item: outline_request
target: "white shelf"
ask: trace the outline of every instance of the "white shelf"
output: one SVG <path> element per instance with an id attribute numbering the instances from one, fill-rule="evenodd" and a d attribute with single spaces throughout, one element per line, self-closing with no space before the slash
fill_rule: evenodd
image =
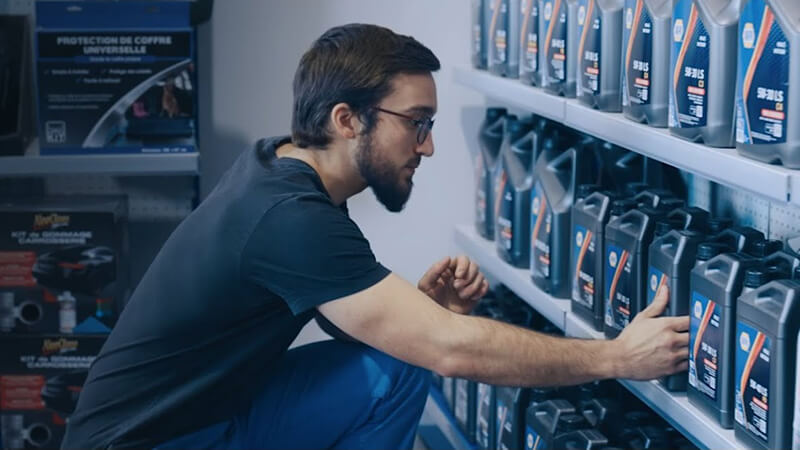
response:
<path id="1" fill-rule="evenodd" d="M 516 268 L 508 264 L 498 256 L 494 242 L 486 240 L 477 233 L 473 226 L 457 226 L 455 237 L 457 244 L 463 249 L 477 262 L 481 269 L 489 273 L 513 291 L 556 326 L 563 330 L 565 325 L 566 314 L 570 309 L 570 301 L 555 299 L 534 285 L 528 270 Z"/>
<path id="2" fill-rule="evenodd" d="M 524 85 L 518 81 L 500 78 L 487 72 L 469 68 L 456 68 L 454 76 L 455 81 L 483 93 L 489 97 L 503 102 L 564 123 L 571 127 L 596 136 L 633 151 L 730 187 L 743 189 L 778 202 L 790 202 L 800 205 L 800 172 L 775 165 L 766 164 L 740 156 L 735 149 L 719 149 L 689 142 L 673 136 L 666 129 L 657 129 L 627 120 L 622 114 L 606 113 L 585 107 L 577 101 L 549 95 L 540 89 Z"/>
<path id="3" fill-rule="evenodd" d="M 458 225 L 455 231 L 456 243 L 487 272 L 504 284 L 564 331 L 567 336 L 582 338 L 605 339 L 604 334 L 596 331 L 587 323 L 571 312 L 570 302 L 552 297 L 539 290 L 531 281 L 527 272 L 510 266 L 497 256 L 494 243 L 481 237 L 471 225 Z M 669 393 L 655 381 L 647 382 L 619 380 L 619 382 L 701 448 L 720 449 L 745 448 L 743 444 L 735 439 L 733 430 L 726 430 L 689 403 L 685 393 Z"/>
<path id="4" fill-rule="evenodd" d="M 186 153 L 184 154 L 174 154 L 86 155 L 52 156 L 24 156 L 0 157 L 0 177 L 19 177 L 76 174 L 100 174 L 122 176 L 186 175 L 199 175 L 199 153 Z"/>

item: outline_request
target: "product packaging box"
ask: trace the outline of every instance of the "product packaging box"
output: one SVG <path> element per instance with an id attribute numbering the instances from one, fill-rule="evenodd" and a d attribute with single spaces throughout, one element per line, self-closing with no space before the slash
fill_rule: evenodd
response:
<path id="1" fill-rule="evenodd" d="M 69 416 L 73 412 L 90 366 L 99 352 L 106 338 L 101 336 L 69 336 L 49 335 L 45 336 L 0 336 L 0 441 L 3 449 L 59 448 Z"/>
<path id="2" fill-rule="evenodd" d="M 127 202 L 124 196 L 64 196 L 35 199 L 0 200 L 0 336 L 7 334 L 61 333 L 66 334 L 107 334 L 113 326 L 128 294 L 129 286 L 127 219 Z"/>
<path id="3" fill-rule="evenodd" d="M 0 156 L 23 155 L 33 136 L 33 108 L 32 67 L 30 33 L 30 25 L 27 16 L 0 15 Z"/>
<path id="4" fill-rule="evenodd" d="M 46 155 L 101 153 L 184 153 L 196 151 L 197 95 L 194 30 L 190 23 L 190 1 L 151 1 L 131 0 L 118 2 L 36 1 L 36 67 L 41 154 Z"/>

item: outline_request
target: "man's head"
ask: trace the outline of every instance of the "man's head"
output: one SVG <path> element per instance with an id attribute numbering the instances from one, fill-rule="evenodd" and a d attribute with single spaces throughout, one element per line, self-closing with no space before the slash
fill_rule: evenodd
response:
<path id="1" fill-rule="evenodd" d="M 431 118 L 436 111 L 436 92 L 431 73 L 439 69 L 439 61 L 429 49 L 410 37 L 398 35 L 387 29 L 372 25 L 352 24 L 331 29 L 321 36 L 302 57 L 294 79 L 294 103 L 292 123 L 292 140 L 297 147 L 324 149 L 338 139 L 348 140 L 355 150 L 354 159 L 361 176 L 383 204 L 391 211 L 401 210 L 411 192 L 413 173 L 421 158 L 433 154 L 432 139 L 428 134 L 432 125 Z"/>

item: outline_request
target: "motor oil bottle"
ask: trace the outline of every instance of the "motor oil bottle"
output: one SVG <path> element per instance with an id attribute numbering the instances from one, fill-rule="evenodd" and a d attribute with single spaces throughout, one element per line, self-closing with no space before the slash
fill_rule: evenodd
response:
<path id="1" fill-rule="evenodd" d="M 454 397 L 454 415 L 458 424 L 465 436 L 468 436 L 470 441 L 474 440 L 475 435 L 476 407 L 475 403 L 477 398 L 477 385 L 475 382 L 459 378 L 455 379 L 454 388 L 455 392 Z"/>
<path id="2" fill-rule="evenodd" d="M 626 184 L 622 190 L 623 195 L 628 198 L 633 198 L 640 193 L 650 188 L 649 184 L 645 182 L 631 182 Z"/>
<path id="3" fill-rule="evenodd" d="M 604 307 L 602 290 L 604 273 L 603 269 L 605 237 L 605 230 L 612 212 L 612 203 L 615 203 L 615 196 L 608 192 L 596 192 L 583 199 L 578 201 L 572 210 L 572 223 L 573 231 L 572 243 L 573 249 L 570 263 L 571 295 L 572 311 L 595 327 L 598 331 L 602 331 L 604 320 Z M 624 208 L 624 203 L 617 207 Z"/>
<path id="4" fill-rule="evenodd" d="M 796 372 L 797 335 L 800 327 L 800 283 L 789 279 L 770 282 L 752 292 L 741 296 L 737 303 L 736 321 L 735 394 L 735 436 L 749 447 L 762 449 L 775 448 L 789 448 L 792 444 L 792 422 L 793 400 L 791 393 L 795 392 Z"/>
<path id="5" fill-rule="evenodd" d="M 513 114 L 506 117 L 503 137 L 499 153 L 496 159 L 492 177 L 493 197 L 492 202 L 493 210 L 491 210 L 494 233 L 493 240 L 497 241 L 502 232 L 497 226 L 503 204 L 503 200 L 505 195 L 508 190 L 509 174 L 506 168 L 505 159 L 505 155 L 510 152 L 512 145 L 520 139 L 528 132 L 531 125 L 529 118 L 519 118 Z M 495 245 L 499 248 L 501 244 L 498 240 Z"/>
<path id="6" fill-rule="evenodd" d="M 503 450 L 522 449 L 524 434 L 525 410 L 528 404 L 530 395 L 530 390 L 525 388 L 515 387 L 496 387 L 496 449 Z"/>
<path id="7" fill-rule="evenodd" d="M 544 0 L 542 8 L 542 19 L 540 31 L 540 39 L 543 51 L 542 76 L 544 80 L 543 85 L 546 92 L 556 95 L 572 98 L 576 97 L 576 76 L 577 26 L 576 21 L 578 0 Z"/>
<path id="8" fill-rule="evenodd" d="M 743 155 L 763 162 L 778 163 L 793 169 L 800 168 L 800 131 L 797 113 L 791 108 L 800 102 L 800 85 L 790 86 L 790 80 L 800 80 L 798 63 L 800 47 L 800 3 L 793 0 L 750 0 L 745 3 L 739 24 L 739 51 L 736 96 L 736 149 Z"/>
<path id="9" fill-rule="evenodd" d="M 488 53 L 488 63 L 489 71 L 499 76 L 516 79 L 519 75 L 520 49 L 518 38 L 520 31 L 520 13 L 520 0 L 488 0 L 490 4 L 489 40 Z"/>
<path id="10" fill-rule="evenodd" d="M 554 439 L 552 448 L 556 449 L 581 450 L 589 450 L 602 449 L 606 447 L 608 443 L 608 439 L 599 431 L 595 429 L 586 429 L 584 430 L 579 430 L 566 433 L 560 435 Z"/>
<path id="11" fill-rule="evenodd" d="M 731 218 L 723 217 L 717 217 L 711 218 L 708 222 L 708 231 L 710 235 L 714 235 L 719 233 L 724 230 L 733 226 L 733 221 Z"/>
<path id="12" fill-rule="evenodd" d="M 486 70 L 488 66 L 488 27 L 486 26 L 488 22 L 487 14 L 490 0 L 471 0 L 472 37 L 471 44 L 472 42 L 471 61 L 474 68 Z"/>
<path id="13" fill-rule="evenodd" d="M 496 203 L 498 213 L 495 225 L 495 239 L 499 256 L 511 265 L 522 268 L 528 268 L 530 260 L 529 252 L 530 246 L 529 224 L 531 215 L 530 209 L 531 205 L 530 197 L 533 184 L 533 162 L 537 156 L 540 137 L 545 131 L 548 125 L 546 120 L 540 119 L 538 129 L 527 129 L 527 123 L 521 122 L 511 125 L 508 150 L 501 151 L 500 162 L 503 167 L 504 176 L 500 181 L 502 189 Z"/>
<path id="14" fill-rule="evenodd" d="M 669 125 L 672 134 L 694 142 L 700 142 L 713 147 L 734 147 L 734 109 L 735 83 L 730 76 L 736 71 L 738 22 L 744 0 L 676 0 L 673 12 Z"/>
<path id="15" fill-rule="evenodd" d="M 526 414 L 526 434 L 525 439 L 526 449 L 540 449 L 553 448 L 554 440 L 563 434 L 582 429 L 590 429 L 591 427 L 581 415 L 577 414 L 573 405 L 568 401 L 560 399 L 546 401 L 533 408 L 529 408 Z"/>
<path id="16" fill-rule="evenodd" d="M 581 408 L 581 413 L 590 425 L 605 435 L 615 427 L 622 417 L 622 408 L 621 403 L 612 398 L 596 398 L 584 404 Z"/>
<path id="17" fill-rule="evenodd" d="M 664 217 L 664 211 L 646 206 L 630 211 L 610 222 L 606 228 L 604 291 L 605 317 L 605 325 L 604 330 L 607 337 L 615 338 L 645 305 L 646 299 L 646 273 L 649 248 L 654 236 L 655 222 Z"/>
<path id="18" fill-rule="evenodd" d="M 654 240 L 649 249 L 649 264 L 647 288 L 647 304 L 651 304 L 660 289 L 664 286 L 669 286 L 669 302 L 663 314 L 668 317 L 684 316 L 688 314 L 690 299 L 690 274 L 695 264 L 698 246 L 705 239 L 705 235 L 697 231 L 681 229 L 671 231 L 662 237 Z M 669 391 L 682 391 L 686 390 L 687 376 L 685 371 L 659 379 L 660 383 Z"/>
<path id="19" fill-rule="evenodd" d="M 634 198 L 640 206 L 647 206 L 653 208 L 659 208 L 663 199 L 671 198 L 675 197 L 672 193 L 664 189 L 648 188 L 636 194 Z"/>
<path id="20" fill-rule="evenodd" d="M 535 184 L 531 194 L 531 243 L 530 264 L 532 279 L 539 288 L 558 298 L 570 298 L 571 290 L 570 274 L 571 211 L 578 185 L 590 183 L 596 173 L 593 141 L 583 140 L 562 153 L 554 146 L 546 146 L 538 157 L 535 169 Z"/>
<path id="21" fill-rule="evenodd" d="M 624 115 L 634 121 L 656 127 L 665 128 L 668 124 L 670 40 L 672 12 L 674 0 L 625 0 L 624 23 L 622 34 L 623 67 L 622 72 L 622 102 Z"/>
<path id="22" fill-rule="evenodd" d="M 643 179 L 645 159 L 642 155 L 624 149 L 604 141 L 600 146 L 600 154 L 611 156 L 603 163 L 606 168 L 604 171 L 606 178 L 603 183 L 606 188 L 617 193 L 623 193 L 629 184 L 634 190 L 637 184 L 645 184 L 640 182 Z M 640 191 L 635 191 L 634 195 Z"/>
<path id="23" fill-rule="evenodd" d="M 783 242 L 779 240 L 763 240 L 756 242 L 750 246 L 749 253 L 753 256 L 760 258 L 765 258 L 770 255 L 781 250 L 783 247 Z M 791 274 L 791 267 L 789 271 Z"/>
<path id="24" fill-rule="evenodd" d="M 668 435 L 662 428 L 656 426 L 648 425 L 649 426 L 635 427 L 630 429 L 623 437 L 624 446 L 627 448 L 644 450 L 649 449 L 662 449 L 671 448 Z"/>
<path id="25" fill-rule="evenodd" d="M 710 215 L 706 210 L 696 207 L 684 207 L 682 206 L 670 211 L 667 215 L 664 222 L 659 222 L 668 224 L 670 229 L 683 230 L 692 230 L 704 232 L 708 229 L 708 223 Z M 662 235 L 669 231 L 667 229 Z"/>
<path id="26" fill-rule="evenodd" d="M 541 0 L 520 0 L 520 4 L 521 8 L 520 13 L 520 80 L 523 84 L 535 86 L 542 86 L 542 81 L 540 70 L 539 40 L 540 12 L 540 6 Z"/>
<path id="27" fill-rule="evenodd" d="M 442 393 L 445 399 L 445 402 L 450 411 L 453 411 L 455 406 L 455 395 L 454 389 L 455 379 L 451 377 L 442 377 Z"/>
<path id="28" fill-rule="evenodd" d="M 744 227 L 736 226 L 724 230 L 718 234 L 709 238 L 707 242 L 716 242 L 724 244 L 730 247 L 732 252 L 744 252 L 752 255 L 757 243 L 766 240 L 763 233 L 750 227 Z"/>
<path id="29" fill-rule="evenodd" d="M 505 119 L 508 111 L 504 108 L 487 108 L 486 116 L 480 129 L 479 138 L 479 152 L 475 159 L 476 182 L 476 194 L 475 199 L 476 213 L 476 228 L 479 234 L 487 239 L 494 240 L 494 173 L 496 169 L 503 140 L 505 127 Z"/>
<path id="30" fill-rule="evenodd" d="M 485 450 L 491 450 L 495 449 L 496 437 L 495 439 L 496 413 L 496 401 L 495 388 L 489 384 L 483 383 L 477 383 L 476 421 L 475 440 L 479 448 Z"/>
<path id="31" fill-rule="evenodd" d="M 698 264 L 691 272 L 690 290 L 690 350 L 687 396 L 691 403 L 718 421 L 723 428 L 733 428 L 733 378 L 734 374 L 736 302 L 742 291 L 746 271 L 760 265 L 760 260 L 744 253 L 722 253 Z M 727 252 L 733 250 L 730 244 L 716 242 L 701 244 L 698 254 L 719 250 L 723 246 Z"/>
<path id="32" fill-rule="evenodd" d="M 578 0 L 577 24 L 578 50 L 574 56 L 577 57 L 577 97 L 580 102 L 592 108 L 608 112 L 621 112 L 621 103 L 620 74 L 622 49 L 620 44 L 622 37 L 622 19 L 625 0 Z"/>

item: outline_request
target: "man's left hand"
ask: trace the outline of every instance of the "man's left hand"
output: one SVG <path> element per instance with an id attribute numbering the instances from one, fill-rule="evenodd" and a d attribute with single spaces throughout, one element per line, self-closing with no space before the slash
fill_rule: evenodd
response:
<path id="1" fill-rule="evenodd" d="M 442 306 L 454 312 L 468 315 L 487 292 L 489 287 L 488 282 L 480 271 L 477 264 L 465 256 L 460 256 L 456 258 L 447 257 L 433 265 L 423 276 L 418 283 L 418 288 Z"/>

